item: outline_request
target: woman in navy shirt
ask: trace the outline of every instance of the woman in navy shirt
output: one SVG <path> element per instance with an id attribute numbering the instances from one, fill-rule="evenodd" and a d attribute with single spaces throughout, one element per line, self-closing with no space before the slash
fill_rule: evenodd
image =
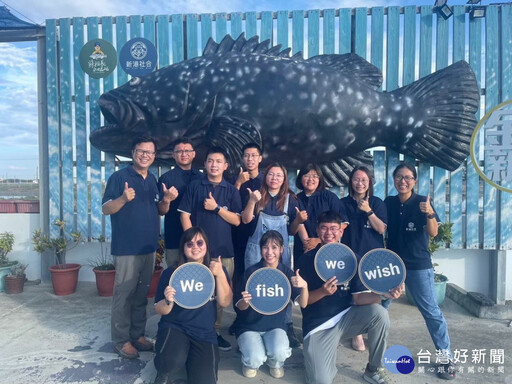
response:
<path id="1" fill-rule="evenodd" d="M 359 260 L 364 254 L 373 249 L 384 247 L 383 238 L 383 234 L 386 230 L 387 212 L 385 205 L 381 199 L 373 195 L 373 178 L 369 169 L 363 166 L 358 166 L 353 169 L 349 177 L 349 196 L 340 199 L 348 218 L 350 225 L 344 232 L 341 241 L 353 250 Z M 362 335 L 358 335 L 352 339 L 352 348 L 358 351 L 364 351 L 365 347 Z"/>
<path id="2" fill-rule="evenodd" d="M 287 336 L 286 308 L 273 315 L 264 315 L 257 312 L 249 305 L 252 298 L 249 292 L 245 291 L 247 281 L 253 272 L 261 268 L 274 268 L 284 273 L 288 278 L 292 287 L 291 300 L 297 300 L 302 308 L 306 307 L 309 293 L 307 284 L 297 271 L 295 275 L 292 270 L 280 262 L 284 247 L 283 237 L 278 231 L 270 230 L 263 235 L 260 241 L 261 261 L 246 269 L 243 279 L 237 293 L 241 291 L 236 297 L 236 306 L 239 310 L 235 332 L 242 357 L 243 375 L 250 378 L 255 377 L 260 366 L 265 363 L 269 366 L 271 377 L 280 378 L 284 375 L 283 363 L 291 354 L 291 350 Z"/>
<path id="3" fill-rule="evenodd" d="M 157 377 L 154 383 L 167 383 L 168 378 L 172 381 L 185 366 L 189 384 L 213 384 L 217 382 L 217 377 L 219 356 L 217 344 L 217 335 L 214 327 L 217 313 L 216 306 L 226 307 L 232 302 L 232 292 L 226 271 L 221 262 L 220 257 L 210 259 L 209 252 L 208 240 L 203 230 L 198 227 L 191 227 L 182 234 L 179 249 L 180 265 L 189 262 L 196 262 L 201 263 L 209 267 L 215 279 L 215 297 L 201 307 L 194 309 L 185 309 L 174 302 L 176 290 L 169 286 L 169 279 L 176 269 L 175 267 L 168 268 L 162 273 L 155 298 L 155 310 L 162 316 L 158 326 L 158 330 L 155 348 L 156 349 L 155 364 L 157 371 Z"/>
<path id="4" fill-rule="evenodd" d="M 298 260 L 302 254 L 316 247 L 321 242 L 316 232 L 317 226 L 317 219 L 320 214 L 324 212 L 331 211 L 338 213 L 341 217 L 343 221 L 342 228 L 346 228 L 349 222 L 347 217 L 338 197 L 333 193 L 325 189 L 326 185 L 322 171 L 318 165 L 310 163 L 301 169 L 296 179 L 296 187 L 301 191 L 297 196 L 299 204 L 299 210 L 307 212 L 307 219 L 304 223 L 308 238 L 304 243 L 304 248 L 302 242 L 298 235 L 295 236 L 294 243 L 294 265 L 297 265 Z"/>
<path id="5" fill-rule="evenodd" d="M 416 170 L 413 165 L 404 163 L 397 166 L 393 172 L 394 184 L 399 195 L 389 196 L 385 199 L 388 215 L 388 248 L 395 252 L 401 257 L 405 264 L 407 273 L 405 283 L 406 289 L 412 296 L 418 308 L 424 319 L 431 337 L 442 362 L 437 374 L 440 378 L 449 380 L 455 378 L 455 367 L 452 360 L 453 356 L 450 347 L 450 340 L 445 319 L 436 301 L 434 290 L 434 276 L 431 256 L 428 250 L 429 238 L 437 236 L 439 219 L 430 202 L 429 196 L 421 196 L 414 192 L 417 176 Z"/>

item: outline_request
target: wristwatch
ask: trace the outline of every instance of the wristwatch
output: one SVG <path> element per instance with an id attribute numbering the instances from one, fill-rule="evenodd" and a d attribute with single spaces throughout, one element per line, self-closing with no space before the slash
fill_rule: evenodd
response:
<path id="1" fill-rule="evenodd" d="M 221 208 L 218 204 L 217 206 L 214 210 L 214 211 L 217 215 L 220 210 Z"/>
<path id="2" fill-rule="evenodd" d="M 368 217 L 374 214 L 374 212 L 375 211 L 371 210 L 367 212 L 367 217 Z"/>
<path id="3" fill-rule="evenodd" d="M 164 298 L 164 300 L 166 304 L 166 305 L 170 305 L 172 303 L 166 298 Z"/>
<path id="4" fill-rule="evenodd" d="M 430 214 L 428 214 L 427 217 L 429 219 L 434 219 L 436 216 L 436 214 L 434 213 Z"/>

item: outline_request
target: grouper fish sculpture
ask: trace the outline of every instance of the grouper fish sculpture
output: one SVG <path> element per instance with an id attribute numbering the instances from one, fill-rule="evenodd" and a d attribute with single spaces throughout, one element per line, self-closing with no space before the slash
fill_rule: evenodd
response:
<path id="1" fill-rule="evenodd" d="M 169 159 L 172 153 L 171 143 L 184 135 L 191 139 L 198 153 L 196 157 L 202 163 L 204 150 L 213 144 L 226 148 L 231 169 L 236 171 L 241 161 L 241 147 L 248 142 L 258 142 L 264 149 L 264 162 L 279 161 L 292 168 L 298 168 L 310 162 L 320 163 L 329 185 L 340 185 L 347 181 L 349 172 L 356 165 L 371 164 L 372 158 L 365 150 L 377 146 L 383 146 L 449 170 L 455 170 L 468 155 L 471 135 L 476 124 L 475 114 L 479 101 L 479 93 L 474 73 L 466 62 L 460 61 L 408 85 L 391 92 L 378 92 L 383 77 L 379 69 L 355 54 L 325 54 L 304 60 L 301 53 L 290 56 L 290 49 L 281 50 L 280 45 L 269 48 L 269 40 L 260 43 L 257 36 L 247 40 L 243 34 L 234 41 L 229 34 L 218 44 L 210 38 L 201 56 L 164 67 L 143 77 L 134 77 L 127 83 L 102 95 L 98 102 L 105 119 L 105 126 L 92 132 L 89 139 L 95 147 L 106 152 L 129 157 L 131 139 L 144 133 L 154 136 L 159 144 L 158 159 Z"/>

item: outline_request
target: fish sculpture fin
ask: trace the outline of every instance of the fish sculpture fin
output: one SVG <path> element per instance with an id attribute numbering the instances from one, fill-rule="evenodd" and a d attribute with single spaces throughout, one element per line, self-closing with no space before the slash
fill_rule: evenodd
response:
<path id="1" fill-rule="evenodd" d="M 365 84 L 371 88 L 377 90 L 382 84 L 383 78 L 380 69 L 362 58 L 356 54 L 352 53 L 342 54 L 327 54 L 315 56 L 306 60 L 309 63 L 331 67 L 342 72 L 347 76 L 355 79 Z"/>
<path id="2" fill-rule="evenodd" d="M 207 142 L 209 141 L 212 146 L 218 146 L 226 150 L 228 157 L 229 168 L 228 169 L 228 175 L 232 177 L 242 164 L 242 149 L 244 145 L 251 143 L 256 143 L 263 149 L 262 140 L 259 129 L 249 122 L 242 119 L 225 115 L 214 119 L 209 128 L 207 134 Z"/>
<path id="3" fill-rule="evenodd" d="M 456 170 L 469 154 L 470 143 L 472 134 L 476 125 L 475 114 L 479 106 L 480 98 L 478 86 L 475 75 L 470 66 L 464 61 L 460 61 L 449 66 L 404 87 L 398 89 L 390 93 L 395 100 L 405 100 L 411 105 L 410 109 L 417 108 L 423 117 L 420 121 L 417 117 L 412 123 L 405 122 L 399 127 L 400 131 L 393 135 L 394 139 L 386 144 L 389 147 L 404 154 L 451 171 Z M 412 118 L 404 115 L 404 120 Z"/>
<path id="4" fill-rule="evenodd" d="M 272 48 L 270 38 L 262 42 L 259 42 L 259 36 L 254 36 L 249 39 L 245 39 L 245 33 L 241 33 L 237 39 L 235 40 L 228 34 L 224 37 L 220 43 L 216 43 L 210 36 L 203 51 L 203 55 L 224 54 L 228 52 L 255 53 L 271 56 L 289 58 L 291 50 L 290 48 L 281 49 L 283 45 L 279 44 L 273 47 Z M 293 61 L 303 61 L 302 55 L 301 51 L 293 56 Z"/>
<path id="5" fill-rule="evenodd" d="M 348 184 L 350 172 L 357 166 L 365 166 L 371 170 L 373 167 L 373 157 L 367 152 L 364 151 L 352 156 L 348 156 L 335 161 L 319 165 L 324 176 L 327 187 L 340 186 L 344 184 Z"/>

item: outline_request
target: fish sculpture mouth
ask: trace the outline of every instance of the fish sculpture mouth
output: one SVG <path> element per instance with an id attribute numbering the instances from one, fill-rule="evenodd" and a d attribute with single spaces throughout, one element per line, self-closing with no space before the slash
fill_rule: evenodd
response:
<path id="1" fill-rule="evenodd" d="M 103 152 L 112 153 L 114 152 L 120 156 L 131 157 L 131 140 L 127 137 L 123 128 L 116 124 L 106 124 L 106 125 L 90 133 L 90 141 L 92 145 Z M 125 138 L 121 142 L 119 138 Z"/>

